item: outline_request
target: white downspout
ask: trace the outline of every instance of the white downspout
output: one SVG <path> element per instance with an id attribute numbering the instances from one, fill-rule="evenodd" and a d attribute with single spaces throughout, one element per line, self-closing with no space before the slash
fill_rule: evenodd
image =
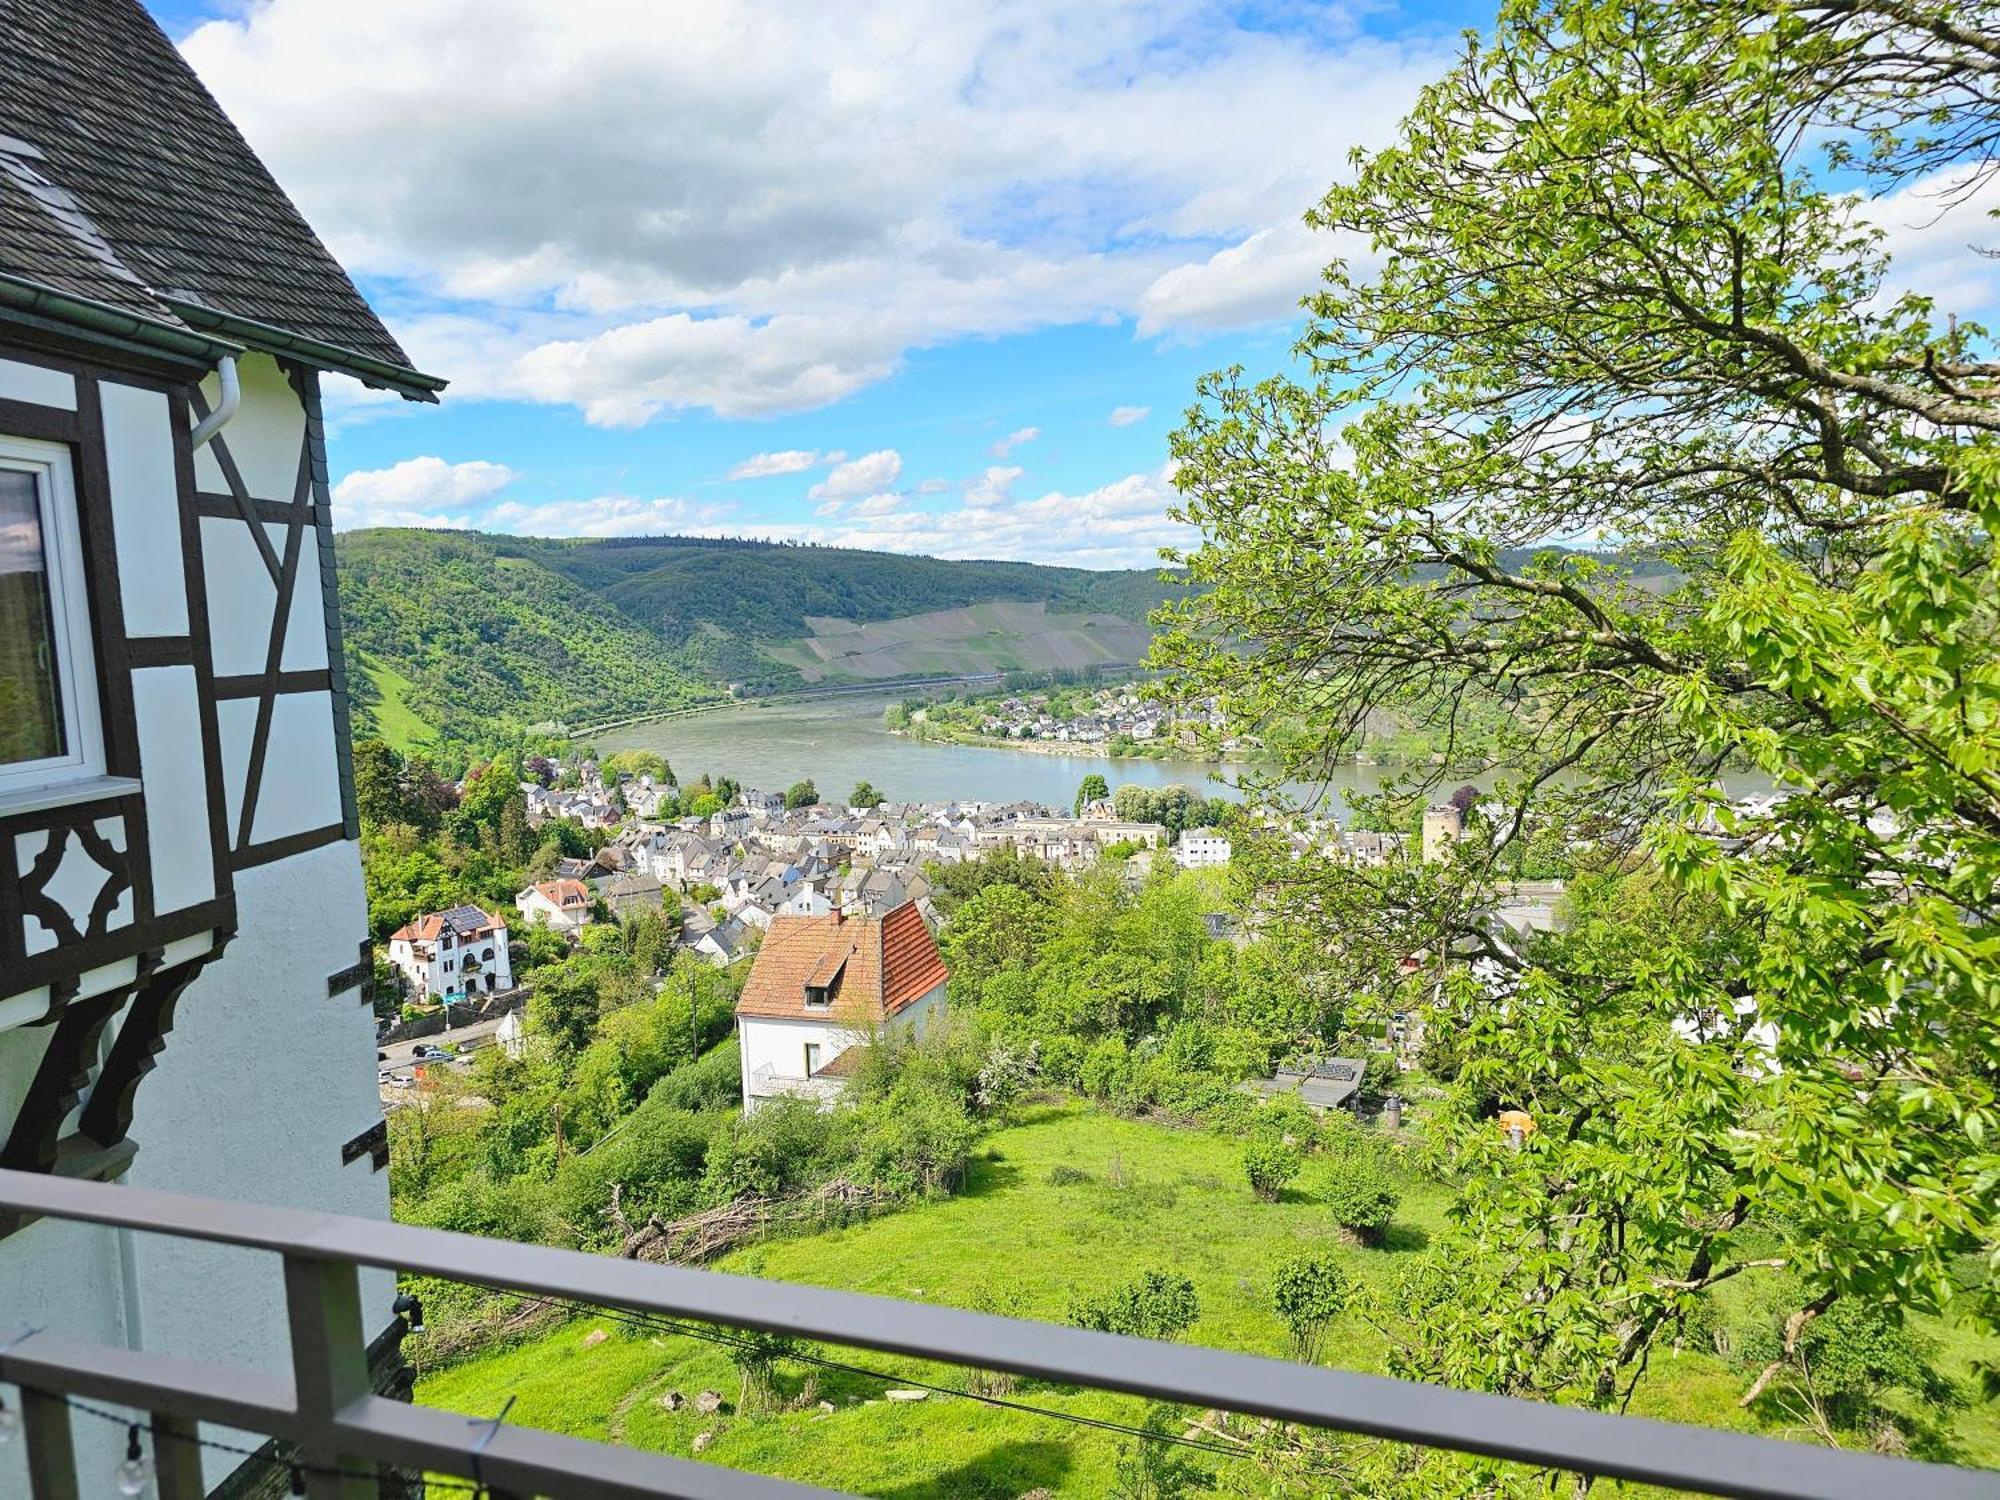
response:
<path id="1" fill-rule="evenodd" d="M 237 368 L 234 356 L 224 355 L 219 359 L 216 368 L 220 389 L 218 404 L 191 432 L 191 448 L 199 449 L 232 419 L 239 409 L 241 393 Z"/>

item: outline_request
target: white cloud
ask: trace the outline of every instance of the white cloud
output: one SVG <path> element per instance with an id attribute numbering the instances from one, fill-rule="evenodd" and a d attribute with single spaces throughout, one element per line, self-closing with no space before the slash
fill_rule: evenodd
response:
<path id="1" fill-rule="evenodd" d="M 1145 568 L 1158 564 L 1160 548 L 1192 544 L 1194 531 L 1169 519 L 1174 466 L 1170 463 L 1156 470 L 1133 474 L 1079 495 L 1056 491 L 1025 501 L 1002 494 L 985 503 L 974 503 L 970 494 L 963 505 L 939 511 L 883 505 L 879 513 L 856 506 L 845 509 L 836 522 L 737 526 L 740 533 L 842 546 L 953 558 L 1010 559 L 1099 568 Z"/>
<path id="2" fill-rule="evenodd" d="M 1324 266 L 1342 254 L 1365 261 L 1366 244 L 1350 237 L 1331 237 L 1314 233 L 1300 221 L 1288 221 L 1258 231 L 1200 261 L 1184 263 L 1160 275 L 1142 292 L 1137 329 L 1141 337 L 1243 327 L 1297 318 L 1301 299 L 1318 286 Z"/>
<path id="3" fill-rule="evenodd" d="M 491 393 L 578 406 L 592 426 L 639 427 L 663 412 L 705 407 L 722 417 L 761 416 L 827 405 L 889 374 L 899 356 L 899 341 L 857 319 L 782 316 L 760 321 L 736 315 L 701 317 L 679 312 L 572 340 L 551 341 L 530 349 L 492 375 Z"/>
<path id="4" fill-rule="evenodd" d="M 976 509 L 988 508 L 1005 503 L 1011 499 L 1012 484 L 1026 471 L 1018 466 L 994 466 L 986 468 L 981 476 L 966 487 L 966 503 Z"/>
<path id="5" fill-rule="evenodd" d="M 848 509 L 847 514 L 851 517 L 873 517 L 892 514 L 903 505 L 903 496 L 892 492 L 886 492 L 865 497 L 854 502 Z"/>
<path id="6" fill-rule="evenodd" d="M 453 395 L 573 403 L 600 425 L 633 425 L 689 408 L 751 416 L 826 405 L 894 372 L 907 352 L 959 338 L 1140 315 L 1149 333 L 1268 314 L 1272 296 L 1227 295 L 1231 251 L 1290 227 L 1357 145 L 1379 144 L 1456 43 L 1443 33 L 1389 40 L 1360 29 L 1371 0 L 1282 8 L 1277 22 L 1250 28 L 1211 0 L 1020 0 L 1004 6 L 869 0 L 833 7 L 759 7 L 722 0 L 594 0 L 583 19 L 567 0 L 255 0 L 189 35 L 183 50 L 338 255 L 397 290 L 392 320 L 422 361 L 454 380 Z M 1296 277 L 1251 270 L 1295 298 Z"/>
<path id="7" fill-rule="evenodd" d="M 1940 171 L 1881 198 L 1857 202 L 1858 215 L 1883 230 L 1883 246 L 1893 258 L 1882 294 L 1889 298 L 1911 290 L 1934 298 L 1940 321 L 1945 313 L 1978 314 L 2000 309 L 2000 261 L 1979 252 L 2000 247 L 2000 225 L 1992 216 L 2000 207 L 2000 176 L 1983 174 L 1975 164 Z"/>
<path id="8" fill-rule="evenodd" d="M 1016 430 L 993 444 L 991 448 L 992 455 L 997 458 L 1005 458 L 1014 448 L 1033 441 L 1040 436 L 1040 428 L 1033 426 L 1028 426 Z"/>
<path id="9" fill-rule="evenodd" d="M 1112 427 L 1124 427 L 1144 421 L 1151 413 L 1151 406 L 1127 406 L 1114 407 L 1107 420 Z"/>
<path id="10" fill-rule="evenodd" d="M 808 493 L 808 498 L 832 502 L 842 502 L 882 491 L 893 485 L 902 472 L 901 454 L 893 449 L 881 449 L 836 465 L 824 480 L 812 486 Z"/>
<path id="11" fill-rule="evenodd" d="M 730 505 L 664 497 L 649 499 L 620 495 L 528 505 L 507 501 L 494 506 L 480 520 L 481 528 L 531 536 L 569 536 L 602 537 L 671 534 L 713 534 L 720 530 L 720 523 L 734 512 Z"/>
<path id="12" fill-rule="evenodd" d="M 818 452 L 810 450 L 784 450 L 760 452 L 738 463 L 728 471 L 727 478 L 731 480 L 753 479 L 802 472 L 815 466 L 821 461 Z"/>
<path id="13" fill-rule="evenodd" d="M 426 455 L 404 460 L 388 468 L 352 472 L 335 484 L 331 493 L 335 524 L 343 529 L 372 526 L 464 527 L 471 525 L 470 508 L 483 505 L 517 477 L 507 465 L 480 460 L 449 464 L 440 457 Z"/>

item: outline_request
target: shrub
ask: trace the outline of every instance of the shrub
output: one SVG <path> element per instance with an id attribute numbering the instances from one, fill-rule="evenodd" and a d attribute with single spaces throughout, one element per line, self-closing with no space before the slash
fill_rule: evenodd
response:
<path id="1" fill-rule="evenodd" d="M 654 1214 L 669 1219 L 694 1209 L 716 1120 L 661 1106 L 650 1099 L 614 1134 L 585 1153 L 566 1160 L 555 1175 L 554 1190 L 557 1210 L 570 1227 L 575 1242 L 586 1245 L 610 1240 L 616 1232 L 608 1217 L 612 1184 L 620 1186 L 622 1212 L 635 1226 Z"/>
<path id="2" fill-rule="evenodd" d="M 1061 1033 L 1046 1039 L 1041 1045 L 1040 1063 L 1043 1076 L 1053 1083 L 1060 1085 L 1070 1085 L 1078 1082 L 1088 1049 L 1087 1044 L 1080 1038 L 1070 1033 Z"/>
<path id="3" fill-rule="evenodd" d="M 720 1204 L 744 1196 L 776 1197 L 816 1184 L 850 1161 L 854 1112 L 839 1110 L 823 1114 L 812 1102 L 796 1099 L 775 1099 L 761 1106 L 755 1114 L 734 1119 L 710 1143 L 702 1187 L 704 1201 Z"/>
<path id="4" fill-rule="evenodd" d="M 961 1180 L 976 1130 L 957 1094 L 911 1081 L 898 1084 L 880 1104 L 867 1110 L 865 1129 L 857 1154 L 856 1174 L 900 1195 L 947 1193 Z"/>
<path id="5" fill-rule="evenodd" d="M 1346 1309 L 1350 1293 L 1349 1281 L 1339 1265 L 1328 1256 L 1303 1256 L 1286 1261 L 1278 1267 L 1273 1284 L 1273 1305 L 1289 1331 L 1293 1358 L 1315 1364 L 1321 1355 L 1327 1326 Z"/>
<path id="6" fill-rule="evenodd" d="M 1282 1142 L 1266 1139 L 1253 1139 L 1244 1152 L 1244 1167 L 1251 1187 L 1258 1198 L 1268 1202 L 1275 1202 L 1281 1197 L 1284 1190 L 1298 1175 L 1301 1164 L 1298 1150 Z"/>
<path id="7" fill-rule="evenodd" d="M 1388 1095 L 1398 1091 L 1401 1086 L 1402 1070 L 1394 1056 L 1387 1052 L 1371 1051 L 1366 1054 L 1363 1077 L 1358 1089 L 1358 1102 L 1362 1110 L 1372 1115 L 1381 1109 Z"/>
<path id="8" fill-rule="evenodd" d="M 1335 1165 L 1329 1176 L 1324 1196 L 1336 1223 L 1367 1245 L 1379 1243 L 1393 1218 L 1400 1201 L 1398 1189 L 1381 1166 L 1362 1155 Z"/>
<path id="9" fill-rule="evenodd" d="M 729 1349 L 729 1357 L 738 1370 L 741 1380 L 737 1411 L 741 1416 L 769 1409 L 777 1405 L 776 1369 L 780 1362 L 794 1356 L 799 1351 L 799 1341 L 791 1337 L 750 1330 L 737 1330 Z"/>
<path id="10" fill-rule="evenodd" d="M 1049 1185 L 1059 1187 L 1086 1184 L 1093 1180 L 1090 1173 L 1065 1163 L 1060 1163 L 1050 1168 L 1046 1180 Z"/>
<path id="11" fill-rule="evenodd" d="M 1097 1331 L 1156 1339 L 1176 1339 L 1200 1317 L 1199 1299 L 1191 1280 L 1185 1276 L 1152 1269 L 1129 1283 L 1102 1296 L 1072 1298 L 1067 1319 L 1076 1326 Z"/>
<path id="12" fill-rule="evenodd" d="M 1122 1037 L 1109 1037 L 1093 1046 L 1083 1060 L 1079 1075 L 1079 1083 L 1083 1091 L 1094 1098 L 1116 1104 L 1130 1101 L 1132 1077 L 1131 1062 L 1126 1042 Z"/>
<path id="13" fill-rule="evenodd" d="M 1289 1140 L 1307 1150 L 1318 1143 L 1320 1131 L 1319 1118 L 1295 1094 L 1279 1094 L 1269 1098 L 1257 1109 L 1253 1119 L 1253 1128 L 1258 1138 L 1274 1140 Z"/>
<path id="14" fill-rule="evenodd" d="M 1200 1466 L 1181 1455 L 1175 1441 L 1183 1434 L 1178 1409 L 1166 1403 L 1152 1402 L 1146 1407 L 1140 1436 L 1122 1448 L 1114 1467 L 1113 1500 L 1178 1500 L 1192 1491 L 1209 1489 L 1212 1479 Z"/>
<path id="15" fill-rule="evenodd" d="M 702 1056 L 698 1061 L 679 1067 L 656 1082 L 647 1096 L 647 1101 L 666 1108 L 699 1112 L 738 1107 L 741 1102 L 741 1073 L 739 1044 L 733 1037 Z"/>

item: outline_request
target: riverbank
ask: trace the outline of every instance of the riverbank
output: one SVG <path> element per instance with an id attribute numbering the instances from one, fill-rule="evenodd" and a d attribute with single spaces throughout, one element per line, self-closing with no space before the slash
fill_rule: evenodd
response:
<path id="1" fill-rule="evenodd" d="M 952 745 L 1070 758 L 1096 759 L 1114 762 L 1171 761 L 1189 765 L 1218 766 L 1252 764 L 1270 759 L 1258 753 L 1234 753 L 1217 756 L 1197 754 L 1179 745 L 1145 745 L 1115 755 L 1102 743 L 983 736 L 972 732 L 926 731 L 922 726 L 888 727 L 888 735 L 927 744 Z"/>

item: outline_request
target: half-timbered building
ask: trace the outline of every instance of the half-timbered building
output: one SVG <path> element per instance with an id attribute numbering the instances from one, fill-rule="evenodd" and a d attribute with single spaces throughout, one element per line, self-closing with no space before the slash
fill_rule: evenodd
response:
<path id="1" fill-rule="evenodd" d="M 419 401 L 443 384 L 417 371 L 138 0 L 0 0 L 0 908 L 0 1166 L 386 1217 L 385 1135 L 373 1064 L 364 918 L 319 379 L 330 370 Z M 227 1311 L 231 1287 L 275 1274 L 246 1254 L 43 1221 L 0 1223 L 0 1333 L 26 1323 L 188 1356 L 246 1356 L 283 1367 L 284 1331 L 269 1313 Z M 385 1281 L 374 1323 L 390 1324 Z"/>

